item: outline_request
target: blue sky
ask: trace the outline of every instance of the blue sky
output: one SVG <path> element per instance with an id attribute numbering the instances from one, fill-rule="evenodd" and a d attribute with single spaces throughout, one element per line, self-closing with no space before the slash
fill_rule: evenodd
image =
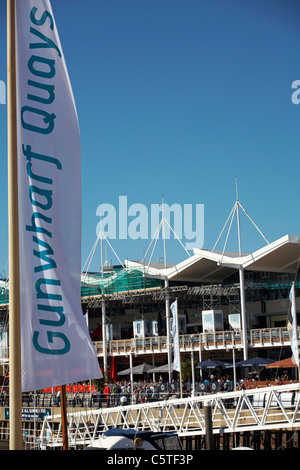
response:
<path id="1" fill-rule="evenodd" d="M 235 202 L 235 177 L 238 177 L 240 201 L 270 242 L 286 234 L 300 235 L 299 204 L 300 107 L 291 103 L 292 82 L 300 79 L 300 5 L 297 0 L 52 0 L 52 5 L 70 76 L 79 117 L 82 143 L 82 265 L 86 260 L 96 239 L 97 207 L 104 203 L 113 204 L 118 211 L 119 196 L 127 195 L 128 205 L 139 203 L 150 209 L 151 204 L 160 204 L 163 193 L 165 204 L 204 204 L 204 248 L 212 248 Z M 7 201 L 6 106 L 0 104 L 0 273 L 7 271 Z M 141 259 L 151 240 L 118 240 L 110 240 L 120 259 Z M 251 252 L 264 245 L 264 241 L 247 219 L 241 213 L 242 251 Z M 0 80 L 6 81 L 6 61 L 5 0 L 0 0 Z M 167 242 L 168 262 L 179 262 L 187 256 L 177 241 L 171 240 Z M 227 248 L 238 250 L 235 224 Z M 100 265 L 100 249 L 94 256 L 91 268 L 97 270 Z M 153 260 L 163 256 L 163 243 L 158 243 Z M 106 253 L 109 261 L 117 262 L 109 248 Z M 219 246 L 223 249 L 224 237 Z"/>

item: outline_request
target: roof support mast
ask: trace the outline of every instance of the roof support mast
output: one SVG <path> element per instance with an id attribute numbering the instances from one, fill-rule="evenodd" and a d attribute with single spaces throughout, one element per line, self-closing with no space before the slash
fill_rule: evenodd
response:
<path id="1" fill-rule="evenodd" d="M 172 379 L 172 357 L 171 342 L 170 319 L 170 311 L 169 288 L 169 281 L 167 277 L 165 279 L 165 299 L 166 321 L 167 344 L 168 358 L 168 368 L 169 384 Z M 164 263 L 165 269 L 167 266 L 167 259 L 166 240 L 165 225 L 164 204 L 163 195 L 162 198 L 162 222 L 164 250 Z"/>
<path id="2" fill-rule="evenodd" d="M 225 252 L 227 242 L 235 214 L 236 212 L 237 214 L 238 242 L 239 246 L 239 256 L 242 257 L 241 234 L 240 225 L 239 208 L 241 207 L 243 211 L 268 244 L 270 244 L 266 238 L 258 228 L 240 203 L 238 197 L 238 191 L 237 176 L 236 179 L 236 201 L 226 222 L 213 248 L 213 252 L 228 222 L 230 221 L 229 229 L 227 235 L 222 255 L 222 259 Z M 242 265 L 239 265 L 240 296 L 241 313 L 242 327 L 242 332 L 244 355 L 244 360 L 248 359 L 247 336 L 246 304 L 245 299 L 244 269 Z M 226 266 L 226 263 L 223 263 L 222 260 L 217 264 L 221 266 Z"/>
<path id="3" fill-rule="evenodd" d="M 244 274 L 244 268 L 240 264 L 239 269 L 240 291 L 241 317 L 242 323 L 243 352 L 244 361 L 248 359 L 247 335 L 247 330 L 246 307 L 245 297 Z M 241 237 L 240 225 L 239 208 L 238 191 L 237 176 L 236 178 L 236 200 L 237 218 L 238 234 L 239 252 L 239 256 L 242 256 Z"/>

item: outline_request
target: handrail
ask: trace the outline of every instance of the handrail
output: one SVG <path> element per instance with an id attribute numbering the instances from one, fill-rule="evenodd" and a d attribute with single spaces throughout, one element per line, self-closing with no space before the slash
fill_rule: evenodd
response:
<path id="1" fill-rule="evenodd" d="M 188 334 L 180 335 L 180 352 L 187 352 L 199 350 L 200 346 L 202 350 L 214 350 L 238 348 L 243 348 L 242 337 L 242 330 L 230 330 L 228 331 L 222 331 Z M 115 355 L 126 355 L 131 351 L 138 354 L 167 352 L 167 336 L 156 336 L 154 337 L 146 337 L 116 340 L 111 340 L 107 342 L 107 353 L 112 356 Z M 248 348 L 260 347 L 269 347 L 290 346 L 290 331 L 285 327 L 252 329 L 247 333 Z M 99 357 L 103 355 L 103 348 L 102 341 L 96 341 L 94 343 Z M 298 338 L 299 336 L 299 328 L 298 330 Z"/>
<path id="2" fill-rule="evenodd" d="M 114 427 L 156 431 L 175 431 L 179 436 L 198 435 L 206 435 L 205 413 L 204 409 L 206 404 L 211 404 L 213 423 L 213 433 L 237 432 L 266 429 L 277 429 L 283 427 L 287 429 L 298 429 L 300 425 L 300 383 L 268 387 L 264 388 L 212 394 L 178 399 L 171 399 L 153 403 L 147 403 L 73 413 L 69 416 L 68 423 L 69 443 L 74 446 L 80 442 L 86 445 L 105 431 Z M 59 420 L 60 415 L 53 416 L 45 417 L 39 439 L 42 444 L 47 445 L 59 446 L 62 442 L 61 427 L 53 433 L 51 423 Z"/>
<path id="3" fill-rule="evenodd" d="M 222 331 L 188 334 L 180 335 L 180 352 L 186 352 L 197 351 L 201 347 L 202 350 L 225 350 L 234 348 L 243 348 L 242 337 L 242 330 L 230 330 L 228 331 Z M 156 336 L 154 337 L 147 337 L 127 339 L 113 340 L 107 341 L 107 354 L 112 356 L 127 355 L 131 352 L 138 354 L 163 353 L 167 352 L 167 336 Z M 248 348 L 263 347 L 271 347 L 290 346 L 290 331 L 285 327 L 252 329 L 247 333 Z M 0 362 L 3 363 L 7 362 L 9 357 L 9 348 L 2 348 L 0 351 Z M 102 341 L 93 341 L 98 356 L 103 356 L 103 345 Z M 300 339 L 300 330 L 298 327 L 298 339 Z"/>

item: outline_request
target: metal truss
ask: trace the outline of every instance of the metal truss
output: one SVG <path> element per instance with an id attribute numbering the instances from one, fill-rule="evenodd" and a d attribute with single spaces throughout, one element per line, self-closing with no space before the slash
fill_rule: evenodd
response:
<path id="1" fill-rule="evenodd" d="M 218 284 L 216 285 L 209 285 L 188 287 L 187 285 L 178 286 L 174 286 L 166 288 L 162 287 L 155 287 L 137 290 L 135 291 L 127 291 L 115 292 L 111 294 L 103 294 L 95 295 L 86 298 L 82 298 L 82 303 L 87 304 L 87 308 L 101 308 L 102 299 L 109 301 L 121 301 L 126 304 L 134 303 L 137 299 L 148 298 L 153 301 L 164 301 L 167 293 L 172 296 L 178 295 L 197 296 L 209 299 L 210 303 L 213 301 L 219 305 L 221 297 L 239 296 L 239 285 L 236 284 L 232 285 L 224 285 Z"/>
<path id="2" fill-rule="evenodd" d="M 75 413 L 68 415 L 68 426 L 69 446 L 85 445 L 108 429 L 116 427 L 123 428 L 132 428 L 137 430 L 170 431 L 176 432 L 179 436 L 202 435 L 206 434 L 205 407 L 208 401 L 212 407 L 213 433 L 222 433 L 277 429 L 300 429 L 300 385 L 298 383 L 289 385 L 252 389 L 235 392 L 208 394 L 200 396 L 127 406 L 114 407 Z M 54 432 L 52 424 L 60 421 L 60 415 L 46 417 L 43 424 L 39 441 L 42 445 L 53 446 L 62 446 L 61 425 L 56 426 Z"/>

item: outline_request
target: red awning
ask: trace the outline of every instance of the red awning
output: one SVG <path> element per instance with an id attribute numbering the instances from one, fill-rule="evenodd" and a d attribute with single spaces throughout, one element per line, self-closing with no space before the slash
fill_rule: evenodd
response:
<path id="1" fill-rule="evenodd" d="M 293 357 L 291 357 L 280 361 L 274 362 L 266 366 L 264 367 L 268 369 L 271 368 L 296 368 L 297 366 L 295 361 Z"/>

